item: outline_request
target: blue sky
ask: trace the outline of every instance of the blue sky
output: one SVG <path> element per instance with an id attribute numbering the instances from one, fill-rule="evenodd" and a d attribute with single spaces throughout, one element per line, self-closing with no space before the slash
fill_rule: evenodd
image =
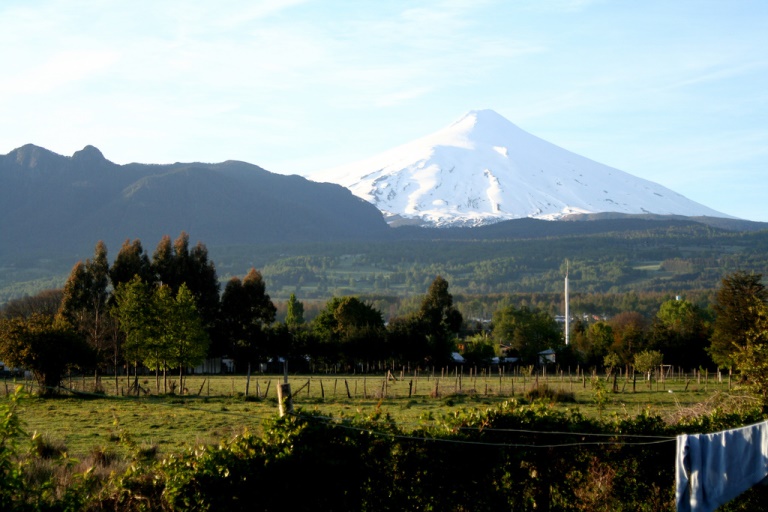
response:
<path id="1" fill-rule="evenodd" d="M 195 2 L 176 0 L 4 0 L 0 5 L 0 155 L 31 142 L 67 156 L 91 143 L 115 163 L 244 160 L 274 172 L 304 174 L 364 158 L 440 129 L 472 109 L 491 108 L 530 133 L 589 158 L 661 184 L 721 212 L 752 220 L 768 221 L 766 173 L 768 169 L 768 1 L 650 0 L 641 1 L 579 0 L 310 1 L 290 0 Z"/>

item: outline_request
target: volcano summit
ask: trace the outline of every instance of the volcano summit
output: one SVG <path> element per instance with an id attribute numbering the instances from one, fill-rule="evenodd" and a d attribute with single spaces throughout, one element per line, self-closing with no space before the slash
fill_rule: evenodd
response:
<path id="1" fill-rule="evenodd" d="M 647 214 L 718 217 L 730 217 L 693 201 L 663 186 L 591 160 L 566 150 L 526 132 L 492 110 L 470 111 L 451 125 L 433 134 L 395 148 L 363 161 L 313 174 L 309 179 L 340 184 L 379 208 L 393 225 L 408 224 L 431 226 L 472 226 L 519 218 L 560 219 L 572 214 L 610 212 L 629 214 Z"/>

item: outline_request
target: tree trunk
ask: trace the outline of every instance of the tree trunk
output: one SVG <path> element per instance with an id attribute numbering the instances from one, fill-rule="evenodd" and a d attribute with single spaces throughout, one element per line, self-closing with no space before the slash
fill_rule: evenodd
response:
<path id="1" fill-rule="evenodd" d="M 246 386 L 245 389 L 245 397 L 247 398 L 249 394 L 249 389 L 251 374 L 251 363 L 249 360 L 247 370 Z"/>
<path id="2" fill-rule="evenodd" d="M 134 385 L 136 389 L 136 396 L 139 396 L 139 391 L 140 389 L 138 379 L 138 363 L 136 360 L 134 368 Z"/>

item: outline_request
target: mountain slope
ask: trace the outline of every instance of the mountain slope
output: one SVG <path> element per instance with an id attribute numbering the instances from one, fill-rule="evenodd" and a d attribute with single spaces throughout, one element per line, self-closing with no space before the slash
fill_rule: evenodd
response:
<path id="1" fill-rule="evenodd" d="M 67 158 L 31 144 L 0 157 L 0 255 L 68 251 L 85 248 L 89 252 L 97 240 L 104 240 L 114 253 L 125 239 L 140 238 L 150 251 L 165 233 L 174 237 L 184 229 L 194 239 L 210 244 L 232 244 L 359 239 L 380 234 L 388 229 L 379 211 L 338 185 L 316 183 L 301 177 L 278 175 L 247 163 L 231 161 L 217 164 L 179 163 L 169 165 L 115 164 L 105 159 L 98 149 L 89 146 Z"/>
<path id="2" fill-rule="evenodd" d="M 504 220 L 529 217 L 552 220 L 579 213 L 614 212 L 629 214 L 649 214 L 724 217 L 728 216 L 692 201 L 662 186 L 588 159 L 558 147 L 524 131 L 491 110 L 471 111 L 453 124 L 433 134 L 360 162 L 313 174 L 310 179 L 341 184 L 358 196 L 377 206 L 393 224 L 410 223 L 439 226 L 480 225 Z"/>

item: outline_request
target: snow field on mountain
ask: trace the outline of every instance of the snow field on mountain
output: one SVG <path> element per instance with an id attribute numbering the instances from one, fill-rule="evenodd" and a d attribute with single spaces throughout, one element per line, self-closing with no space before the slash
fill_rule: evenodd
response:
<path id="1" fill-rule="evenodd" d="M 529 217 L 554 220 L 573 213 L 617 212 L 631 214 L 647 213 L 723 217 L 727 216 L 690 200 L 662 186 L 588 159 L 554 145 L 524 131 L 490 109 L 470 112 L 451 125 L 433 134 L 395 148 L 368 159 L 309 176 L 316 181 L 329 181 L 347 187 L 356 195 L 374 204 L 386 215 L 415 220 L 423 224 L 440 226 L 485 224 L 510 219 Z"/>

